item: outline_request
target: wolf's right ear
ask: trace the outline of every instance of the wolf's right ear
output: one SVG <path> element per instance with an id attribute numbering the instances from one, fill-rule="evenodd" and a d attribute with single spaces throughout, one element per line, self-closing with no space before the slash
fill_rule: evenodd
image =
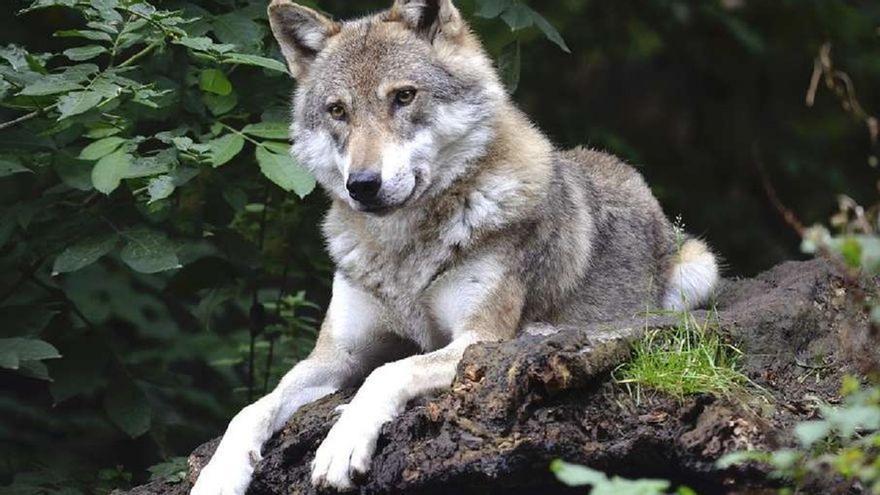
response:
<path id="1" fill-rule="evenodd" d="M 401 21 L 411 29 L 432 42 L 439 36 L 455 40 L 464 29 L 464 21 L 460 13 L 451 0 L 395 0 L 389 14 L 389 19 Z"/>
<path id="2" fill-rule="evenodd" d="M 272 31 L 286 60 L 292 76 L 298 79 L 305 77 L 311 64 L 317 55 L 326 45 L 327 40 L 340 31 L 341 25 L 312 9 L 293 3 L 288 0 L 273 0 L 268 9 L 269 19 Z"/>

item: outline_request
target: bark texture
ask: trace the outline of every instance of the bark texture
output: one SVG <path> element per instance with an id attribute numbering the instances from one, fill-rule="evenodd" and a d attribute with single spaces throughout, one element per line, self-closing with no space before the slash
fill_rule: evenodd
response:
<path id="1" fill-rule="evenodd" d="M 726 281 L 717 298 L 717 317 L 720 327 L 744 354 L 741 366 L 756 386 L 747 397 L 718 398 L 698 395 L 681 401 L 654 394 L 637 401 L 612 379 L 612 371 L 629 357 L 631 343 L 649 330 L 675 325 L 675 317 L 643 317 L 543 336 L 525 336 L 510 342 L 472 346 L 466 353 L 452 387 L 441 395 L 412 402 L 398 419 L 384 426 L 370 474 L 362 482 L 360 493 L 459 494 L 566 493 L 547 468 L 550 460 L 561 458 L 627 477 L 659 477 L 688 485 L 701 493 L 750 492 L 767 488 L 764 475 L 755 467 L 718 471 L 713 462 L 724 453 L 749 447 L 774 448 L 790 443 L 793 424 L 814 416 L 817 400 L 835 401 L 841 375 L 853 368 L 853 358 L 864 359 L 863 347 L 840 342 L 867 326 L 862 312 L 849 307 L 845 283 L 828 263 L 817 261 L 785 263 L 753 279 Z M 334 407 L 349 400 L 352 390 L 336 394 L 304 408 L 267 445 L 249 494 L 314 494 L 309 481 L 309 468 L 315 450 L 331 426 Z M 190 484 L 157 482 L 130 491 L 132 495 L 189 493 Z M 190 457 L 190 479 L 194 479 L 216 446 L 217 439 L 198 448 Z M 711 316 L 698 312 L 693 315 L 699 319 Z"/>

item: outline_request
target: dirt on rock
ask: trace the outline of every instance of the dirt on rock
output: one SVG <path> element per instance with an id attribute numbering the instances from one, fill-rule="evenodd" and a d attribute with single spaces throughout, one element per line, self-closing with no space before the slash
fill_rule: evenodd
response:
<path id="1" fill-rule="evenodd" d="M 559 458 L 630 478 L 664 478 L 704 493 L 762 493 L 773 486 L 757 465 L 719 471 L 714 462 L 725 453 L 751 448 L 772 449 L 792 444 L 791 430 L 796 423 L 814 417 L 820 402 L 837 403 L 841 376 L 855 370 L 852 345 L 839 340 L 866 326 L 862 312 L 849 309 L 847 288 L 833 266 L 820 260 L 785 263 L 755 278 L 725 282 L 716 301 L 718 324 L 743 353 L 742 369 L 754 384 L 747 395 L 721 398 L 705 395 L 678 400 L 656 394 L 636 401 L 611 378 L 611 371 L 627 359 L 632 342 L 649 330 L 674 325 L 674 318 L 661 316 L 643 317 L 543 336 L 526 335 L 509 342 L 475 345 L 467 350 L 450 391 L 411 403 L 400 417 L 383 428 L 370 474 L 361 482 L 360 493 L 447 494 L 498 494 L 569 493 L 547 469 L 551 460 Z M 351 390 L 325 398 L 302 409 L 267 445 L 248 494 L 315 494 L 309 482 L 309 468 L 315 450 L 331 426 L 334 408 L 350 399 Z M 189 493 L 190 482 L 175 484 L 158 482 L 131 490 L 132 495 Z M 190 480 L 194 479 L 217 445 L 217 439 L 198 448 L 190 458 Z"/>

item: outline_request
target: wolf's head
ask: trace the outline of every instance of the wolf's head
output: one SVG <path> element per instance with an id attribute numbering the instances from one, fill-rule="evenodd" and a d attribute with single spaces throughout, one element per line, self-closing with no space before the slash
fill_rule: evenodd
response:
<path id="1" fill-rule="evenodd" d="M 268 10 L 272 29 L 298 85 L 294 100 L 293 151 L 302 164 L 306 165 L 330 194 L 342 200 L 359 212 L 384 213 L 410 206 L 447 188 L 468 171 L 468 166 L 487 153 L 487 146 L 492 139 L 492 121 L 507 97 L 491 63 L 451 0 L 396 0 L 389 10 L 356 21 L 336 22 L 311 9 L 283 0 L 273 0 Z"/>

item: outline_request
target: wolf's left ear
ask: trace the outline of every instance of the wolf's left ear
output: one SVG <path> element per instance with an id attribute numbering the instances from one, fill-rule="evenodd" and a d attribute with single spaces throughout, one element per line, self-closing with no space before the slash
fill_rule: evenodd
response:
<path id="1" fill-rule="evenodd" d="M 328 39 L 340 31 L 341 25 L 312 9 L 293 3 L 288 0 L 273 0 L 268 9 L 269 18 L 272 31 L 288 64 L 292 77 L 299 79 L 305 77 L 311 64 L 317 55 L 326 45 Z"/>
<path id="2" fill-rule="evenodd" d="M 449 39 L 455 39 L 463 30 L 465 26 L 462 16 L 451 0 L 395 0 L 389 15 L 391 20 L 399 20 L 431 42 L 439 36 L 443 36 Z"/>

